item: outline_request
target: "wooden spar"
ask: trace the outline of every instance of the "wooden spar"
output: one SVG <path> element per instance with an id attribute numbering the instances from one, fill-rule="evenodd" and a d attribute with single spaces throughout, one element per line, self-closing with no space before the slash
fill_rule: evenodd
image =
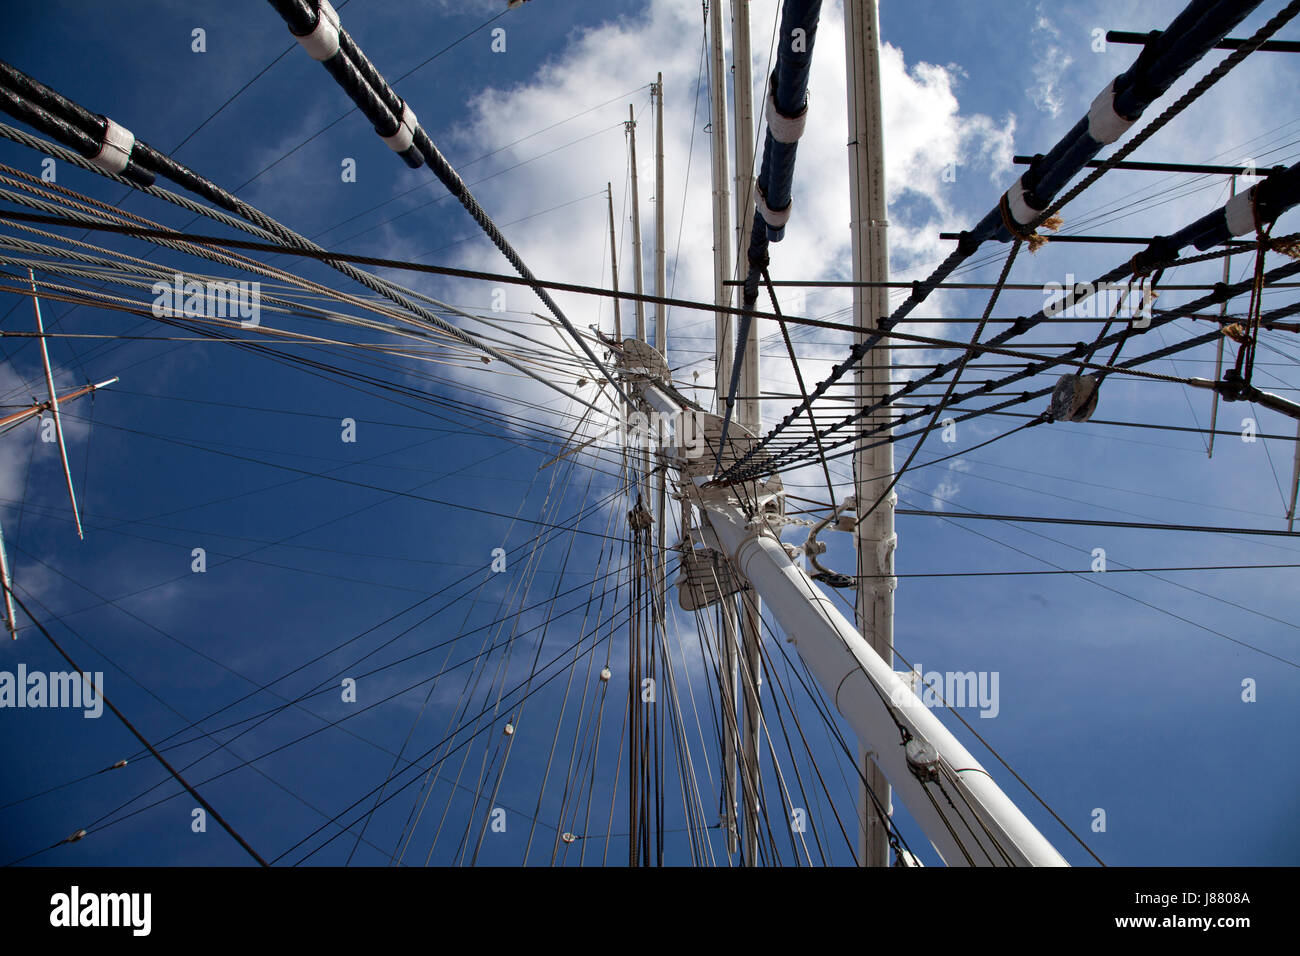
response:
<path id="1" fill-rule="evenodd" d="M 5 428 L 19 423 L 50 409 L 51 403 L 47 401 L 36 403 L 26 409 L 11 414 L 0 419 L 0 428 Z M 85 395 L 116 383 L 119 379 L 115 377 L 100 383 L 87 385 L 82 388 L 58 397 L 57 403 L 61 406 Z"/>
<path id="2" fill-rule="evenodd" d="M 43 362 L 50 409 L 55 425 L 55 432 L 59 449 L 63 471 L 79 538 L 84 538 L 64 437 L 59 410 L 59 403 L 54 386 L 52 372 L 37 293 L 33 270 L 29 269 L 29 276 L 41 354 Z"/>
<path id="3" fill-rule="evenodd" d="M 14 426 L 46 410 L 72 401 L 117 382 L 118 378 L 114 377 L 101 383 L 90 384 L 51 401 L 36 403 L 24 410 L 0 418 L 0 429 Z M 3 529 L 0 527 L 0 577 L 3 581 L 5 616 L 5 625 L 12 639 L 17 639 L 17 627 L 12 596 L 10 592 L 12 585 L 12 576 L 3 535 Z"/>

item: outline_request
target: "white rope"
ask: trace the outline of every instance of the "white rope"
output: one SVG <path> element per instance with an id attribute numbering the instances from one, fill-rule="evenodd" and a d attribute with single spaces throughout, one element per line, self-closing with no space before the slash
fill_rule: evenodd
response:
<path id="1" fill-rule="evenodd" d="M 1117 113 L 1114 107 L 1114 79 L 1093 100 L 1088 113 L 1089 134 L 1092 138 L 1103 145 L 1112 143 L 1119 139 L 1136 121 L 1128 119 Z"/>
<path id="2" fill-rule="evenodd" d="M 317 24 L 310 34 L 296 37 L 299 43 L 314 60 L 323 61 L 330 59 L 340 51 L 340 23 L 338 14 L 328 0 L 319 0 L 319 7 Z"/>
<path id="3" fill-rule="evenodd" d="M 394 152 L 402 153 L 411 147 L 415 130 L 418 126 L 418 120 L 408 105 L 404 101 L 401 115 L 399 119 L 399 128 L 393 135 L 380 137 Z"/>
<path id="4" fill-rule="evenodd" d="M 1257 186 L 1253 186 L 1248 190 L 1237 194 L 1231 198 L 1224 208 L 1224 214 L 1227 226 L 1231 235 L 1238 236 L 1254 231 L 1256 227 L 1254 211 L 1254 202 Z"/>
<path id="5" fill-rule="evenodd" d="M 773 228 L 783 228 L 788 222 L 792 211 L 793 201 L 784 210 L 776 211 L 772 210 L 767 204 L 761 188 L 755 190 L 756 196 L 756 208 L 766 223 Z"/>
<path id="6" fill-rule="evenodd" d="M 769 131 L 775 141 L 785 144 L 796 143 L 802 136 L 805 129 L 808 110 L 806 105 L 797 116 L 789 117 L 782 114 L 776 103 L 773 92 L 769 92 L 766 107 L 766 119 Z"/>
<path id="7" fill-rule="evenodd" d="M 135 142 L 134 136 L 130 131 L 105 117 L 105 131 L 100 150 L 89 161 L 106 172 L 116 175 L 121 174 L 127 167 Z"/>
<path id="8" fill-rule="evenodd" d="M 1041 211 L 1029 205 L 1025 198 L 1025 192 L 1022 175 L 1006 193 L 1009 210 L 1016 221 L 1021 225 L 1026 225 L 1036 219 Z"/>

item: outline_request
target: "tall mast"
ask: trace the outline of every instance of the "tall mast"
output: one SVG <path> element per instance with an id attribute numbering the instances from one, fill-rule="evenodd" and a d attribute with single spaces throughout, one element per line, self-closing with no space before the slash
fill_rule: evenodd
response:
<path id="1" fill-rule="evenodd" d="M 662 72 L 658 72 L 656 83 L 652 85 L 653 98 L 656 105 L 655 218 L 655 266 L 654 270 L 655 292 L 661 300 L 667 297 L 665 242 L 664 104 Z M 660 639 L 666 639 L 667 526 L 668 522 L 666 470 L 660 469 L 655 480 L 656 552 L 653 588 Z M 667 359 L 668 354 L 666 305 L 661 301 L 655 306 L 655 348 Z"/>
<path id="2" fill-rule="evenodd" d="M 876 0 L 845 0 L 849 144 L 850 213 L 854 282 L 888 280 L 887 224 L 879 54 L 879 26 Z M 893 528 L 896 495 L 892 493 L 855 527 L 858 576 L 856 620 L 859 631 L 884 663 L 893 666 L 894 554 L 897 539 Z M 859 786 L 859 859 L 864 866 L 888 866 L 889 860 L 888 830 L 876 807 L 890 808 L 890 787 L 876 762 L 879 756 L 859 748 L 864 774 Z M 893 443 L 876 443 L 876 447 L 858 451 L 854 457 L 855 497 L 860 516 L 876 500 L 893 470 Z M 882 339 L 857 368 L 855 383 L 856 405 L 866 408 L 888 392 L 891 364 L 890 348 Z M 853 288 L 853 315 L 859 343 L 875 328 L 879 318 L 889 314 L 887 289 L 879 285 Z M 892 414 L 887 406 L 860 422 L 861 431 L 872 432 Z"/>
<path id="3" fill-rule="evenodd" d="M 649 821 L 644 818 L 647 808 L 645 803 L 651 791 L 645 772 L 646 714 L 638 698 L 643 677 L 654 677 L 641 669 L 642 657 L 650 645 L 646 644 L 647 635 L 639 633 L 641 619 L 639 615 L 632 614 L 630 648 L 632 659 L 630 671 L 632 702 L 630 726 L 630 769 L 634 783 L 629 803 L 630 817 L 630 864 L 635 867 L 643 861 L 649 863 Z M 636 125 L 634 108 L 629 104 L 629 119 L 625 124 L 629 150 L 631 187 L 633 266 L 635 301 L 635 337 L 640 342 L 646 342 L 643 261 L 639 207 L 639 195 L 635 133 Z M 634 485 L 634 513 L 642 513 L 648 499 L 649 447 L 647 442 L 641 449 Z M 649 579 L 651 567 L 650 558 L 640 546 L 642 540 L 641 529 L 634 524 L 632 530 L 638 541 L 637 555 L 632 574 L 642 576 L 643 585 Z M 640 789 L 635 784 L 639 773 L 641 777 Z M 654 641 L 654 634 L 647 636 L 650 642 Z"/>
<path id="4" fill-rule="evenodd" d="M 664 115 L 663 72 L 659 72 L 656 83 L 652 85 L 652 95 L 656 104 L 655 221 L 655 294 L 662 298 L 667 297 L 665 243 L 665 212 Z M 667 306 L 661 302 L 656 305 L 656 317 L 654 346 L 667 358 Z"/>
<path id="5" fill-rule="evenodd" d="M 709 6 L 712 188 L 713 206 L 715 305 L 728 307 L 731 297 L 727 281 L 732 274 L 730 246 L 732 240 L 729 207 L 726 72 L 722 26 L 721 0 L 713 0 Z M 724 825 L 727 829 L 729 853 L 738 851 L 736 812 L 736 770 L 735 685 L 738 666 L 735 604 L 725 600 L 719 603 L 719 638 L 722 666 L 720 689 L 724 725 L 721 729 L 723 753 Z M 729 386 L 733 361 L 732 324 L 730 313 L 716 313 L 715 385 L 718 409 L 723 408 Z"/>
<path id="6" fill-rule="evenodd" d="M 735 130 L 735 181 L 737 278 L 744 278 L 746 260 L 745 251 L 748 247 L 755 209 L 755 145 L 749 0 L 732 0 L 732 46 Z M 741 425 L 756 429 L 760 424 L 757 320 L 751 324 L 744 348 L 744 357 L 738 389 L 737 420 Z"/>
<path id="7" fill-rule="evenodd" d="M 735 182 L 737 273 L 741 275 L 754 214 L 754 164 L 755 146 L 750 38 L 749 0 L 732 0 L 732 63 L 733 67 Z M 759 695 L 761 684 L 761 605 L 757 596 L 747 602 L 743 593 L 738 597 L 741 641 L 744 662 L 741 678 L 743 710 L 742 738 L 743 766 L 748 782 L 740 789 L 745 801 L 745 862 L 751 866 L 757 863 L 759 818 L 758 811 L 760 734 L 761 722 Z M 750 325 L 743 349 L 737 416 L 738 424 L 757 435 L 760 424 L 757 320 Z"/>
<path id="8" fill-rule="evenodd" d="M 765 602 L 781 630 L 794 639 L 795 650 L 859 739 L 873 741 L 878 749 L 876 757 L 906 801 L 908 809 L 947 865 L 1067 865 L 1063 858 L 1001 790 L 991 776 L 870 644 L 793 559 L 771 526 L 755 526 L 747 502 L 773 485 L 752 483 L 750 489 L 685 479 L 681 485 L 707 521 L 716 545 Z M 642 386 L 642 397 L 653 410 L 670 415 L 682 413 L 681 403 L 652 384 Z M 692 459 L 679 456 L 674 463 L 689 477 Z"/>
<path id="9" fill-rule="evenodd" d="M 710 24 L 711 142 L 714 244 L 715 305 L 728 306 L 731 300 L 730 289 L 724 283 L 731 278 L 729 187 L 728 178 L 726 68 L 724 51 L 720 0 L 715 0 L 709 6 Z M 725 401 L 731 373 L 732 359 L 732 322 L 730 314 L 719 311 L 716 315 L 716 391 L 720 409 Z"/>

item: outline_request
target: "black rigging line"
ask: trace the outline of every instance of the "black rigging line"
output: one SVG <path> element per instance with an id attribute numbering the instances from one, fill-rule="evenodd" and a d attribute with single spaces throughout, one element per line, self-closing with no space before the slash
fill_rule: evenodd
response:
<path id="1" fill-rule="evenodd" d="M 898 469 L 884 489 L 868 508 L 858 510 L 855 527 L 861 524 L 888 496 L 911 465 L 926 439 L 934 428 L 952 396 L 962 373 L 974 353 L 987 322 L 1006 282 L 1023 241 L 1017 237 L 1012 245 L 995 286 L 989 297 L 980 322 L 973 333 L 968 347 L 962 354 L 953 372 L 944 395 L 936 406 L 929 422 L 919 436 L 902 467 Z M 825 464 L 825 449 L 818 438 L 818 451 L 821 459 Z"/>
<path id="2" fill-rule="evenodd" d="M 154 746 L 104 694 L 101 688 L 95 688 L 101 700 L 148 751 L 199 803 L 258 864 L 265 867 L 270 865 L 225 819 L 162 755 Z M 89 675 L 84 673 L 37 618 L 32 615 L 20 597 L 14 593 L 7 583 L 0 579 L 0 585 L 41 633 L 77 673 L 93 688 L 94 684 Z"/>

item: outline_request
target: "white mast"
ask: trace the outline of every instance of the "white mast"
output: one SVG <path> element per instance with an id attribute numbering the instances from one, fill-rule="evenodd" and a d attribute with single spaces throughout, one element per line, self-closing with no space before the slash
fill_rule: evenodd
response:
<path id="1" fill-rule="evenodd" d="M 733 69 L 737 277 L 745 274 L 750 230 L 754 214 L 754 168 L 755 148 L 749 7 L 749 0 L 732 0 L 732 53 Z M 757 863 L 759 814 L 757 805 L 761 722 L 759 698 L 762 670 L 761 647 L 761 605 L 758 598 L 747 601 L 739 595 L 739 621 L 744 660 L 741 683 L 744 690 L 742 735 L 743 767 L 748 780 L 740 790 L 745 800 L 745 860 L 750 866 Z M 755 318 L 751 323 L 743 349 L 737 416 L 738 424 L 757 434 L 761 423 L 759 398 L 758 322 Z"/>
<path id="2" fill-rule="evenodd" d="M 714 248 L 715 305 L 729 306 L 731 298 L 729 288 L 723 283 L 731 277 L 729 190 L 728 181 L 726 69 L 723 42 L 720 0 L 710 3 L 711 140 Z M 720 409 L 725 402 L 730 379 L 732 362 L 732 321 L 729 313 L 717 312 L 716 317 L 716 391 Z"/>
<path id="3" fill-rule="evenodd" d="M 850 214 L 854 282 L 888 280 L 887 231 L 877 0 L 845 0 L 849 137 Z M 885 665 L 893 666 L 894 564 L 894 505 L 897 497 L 893 493 L 855 527 L 858 576 L 856 615 L 859 630 Z M 890 809 L 890 787 L 876 763 L 880 757 L 861 747 L 859 757 L 866 783 L 859 785 L 859 860 L 865 866 L 887 866 L 889 861 L 887 826 L 866 791 L 868 786 L 880 808 Z M 893 445 L 886 443 L 854 454 L 855 494 L 859 515 L 876 501 L 893 472 Z M 856 403 L 859 408 L 872 404 L 888 391 L 891 365 L 890 348 L 882 339 L 859 365 L 856 375 Z M 859 342 L 890 311 L 886 287 L 853 287 L 853 314 Z M 861 423 L 862 431 L 878 428 L 892 413 L 887 405 Z M 876 432 L 869 442 L 880 442 L 888 433 Z"/>
<path id="4" fill-rule="evenodd" d="M 859 739 L 871 742 L 877 749 L 875 758 L 940 856 L 950 865 L 1067 865 L 1061 856 L 1000 789 L 987 772 L 915 694 L 909 684 L 883 660 L 787 552 L 776 531 L 767 525 L 763 507 L 753 521 L 741 500 L 771 497 L 770 487 L 707 486 L 708 475 L 683 479 L 683 485 L 708 522 L 710 546 L 718 548 L 761 596 L 789 640 Z M 679 404 L 653 385 L 643 388 L 643 397 L 654 410 L 670 416 L 683 412 Z"/>
<path id="5" fill-rule="evenodd" d="M 665 245 L 665 210 L 664 111 L 663 76 L 659 71 L 656 83 L 652 84 L 652 97 L 656 105 L 655 210 L 655 250 L 654 269 L 655 293 L 662 299 L 667 297 Z M 655 480 L 656 550 L 654 591 L 660 639 L 666 636 L 667 538 L 668 511 L 667 506 L 667 473 L 660 469 Z M 654 345 L 666 361 L 668 356 L 667 335 L 667 305 L 661 301 L 655 306 L 655 334 Z"/>
<path id="6" fill-rule="evenodd" d="M 726 282 L 732 275 L 730 249 L 731 237 L 728 176 L 726 72 L 720 0 L 709 3 L 711 106 L 711 139 L 714 251 L 715 306 L 728 306 L 731 298 Z M 734 606 L 725 600 L 719 605 L 720 635 L 723 675 L 720 691 L 724 725 L 721 735 L 723 739 L 724 823 L 728 833 L 728 848 L 731 853 L 737 852 L 736 797 L 735 682 L 737 670 L 736 621 Z M 715 385 L 718 409 L 725 405 L 732 367 L 732 323 L 730 314 L 719 311 L 716 315 Z"/>

